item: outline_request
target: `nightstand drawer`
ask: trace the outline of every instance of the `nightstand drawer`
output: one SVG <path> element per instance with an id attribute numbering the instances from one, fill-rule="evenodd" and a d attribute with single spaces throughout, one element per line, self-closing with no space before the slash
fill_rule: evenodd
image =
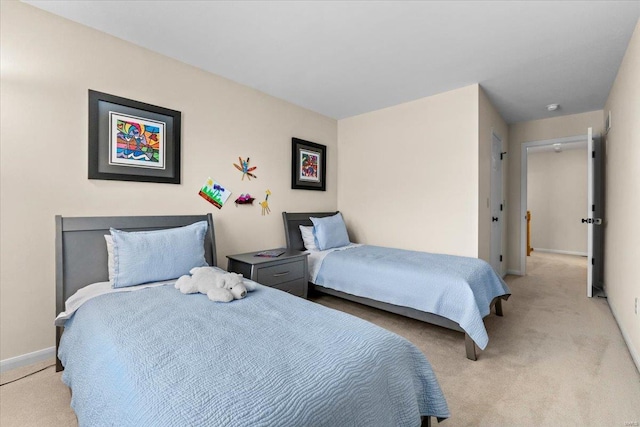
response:
<path id="1" fill-rule="evenodd" d="M 304 287 L 306 286 L 304 279 L 295 280 L 272 286 L 276 289 L 287 292 L 293 295 L 301 297 L 305 297 Z"/>
<path id="2" fill-rule="evenodd" d="M 274 266 L 259 268 L 256 282 L 269 286 L 277 285 L 286 282 L 292 281 L 296 279 L 300 279 L 304 277 L 304 264 L 303 260 L 298 260 L 293 262 L 285 263 Z"/>
<path id="3" fill-rule="evenodd" d="M 227 255 L 228 261 L 227 271 L 231 272 L 241 273 L 247 278 L 267 286 L 274 287 L 278 289 L 303 298 L 307 297 L 308 288 L 307 279 L 307 253 L 294 250 L 287 250 L 278 257 L 262 257 L 258 255 L 262 252 L 252 252 L 241 254 Z"/>

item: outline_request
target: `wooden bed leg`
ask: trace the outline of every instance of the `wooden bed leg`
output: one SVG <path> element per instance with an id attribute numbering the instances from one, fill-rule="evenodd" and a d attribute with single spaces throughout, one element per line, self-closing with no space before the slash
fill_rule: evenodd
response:
<path id="1" fill-rule="evenodd" d="M 431 417 L 429 416 L 422 416 L 421 419 L 421 427 L 431 427 Z"/>
<path id="2" fill-rule="evenodd" d="M 502 317 L 503 315 L 501 299 L 497 299 L 495 303 L 495 307 L 496 315 Z"/>
<path id="3" fill-rule="evenodd" d="M 469 335 L 465 333 L 465 339 L 466 357 L 472 361 L 476 361 L 477 359 L 475 345 L 474 341 L 471 339 Z"/>

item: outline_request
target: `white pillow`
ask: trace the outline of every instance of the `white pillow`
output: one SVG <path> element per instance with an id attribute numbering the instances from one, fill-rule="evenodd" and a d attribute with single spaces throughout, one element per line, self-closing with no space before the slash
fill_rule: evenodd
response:
<path id="1" fill-rule="evenodd" d="M 307 250 L 312 251 L 317 251 L 318 249 L 315 242 L 315 237 L 313 233 L 314 227 L 312 226 L 304 226 L 300 225 L 299 227 L 301 234 L 304 246 Z"/>

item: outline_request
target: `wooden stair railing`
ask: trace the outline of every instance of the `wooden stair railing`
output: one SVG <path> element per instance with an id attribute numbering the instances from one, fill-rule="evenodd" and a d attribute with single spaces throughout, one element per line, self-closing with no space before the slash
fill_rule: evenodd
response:
<path id="1" fill-rule="evenodd" d="M 527 243 L 526 241 L 527 247 L 527 256 L 530 256 L 531 252 L 534 250 L 531 246 L 531 213 L 528 209 L 526 218 L 527 220 Z"/>

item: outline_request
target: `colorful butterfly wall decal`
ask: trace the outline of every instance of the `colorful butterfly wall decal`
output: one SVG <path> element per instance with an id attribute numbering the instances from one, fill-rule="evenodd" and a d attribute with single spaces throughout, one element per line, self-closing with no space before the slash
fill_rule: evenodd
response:
<path id="1" fill-rule="evenodd" d="M 257 167 L 256 166 L 252 167 L 249 167 L 250 158 L 248 156 L 245 162 L 241 157 L 240 157 L 239 156 L 239 161 L 240 165 L 234 163 L 233 165 L 239 170 L 243 173 L 242 180 L 244 180 L 245 174 L 250 181 L 252 177 L 253 178 L 257 178 L 258 177 L 254 174 L 250 172 L 254 171 Z"/>

